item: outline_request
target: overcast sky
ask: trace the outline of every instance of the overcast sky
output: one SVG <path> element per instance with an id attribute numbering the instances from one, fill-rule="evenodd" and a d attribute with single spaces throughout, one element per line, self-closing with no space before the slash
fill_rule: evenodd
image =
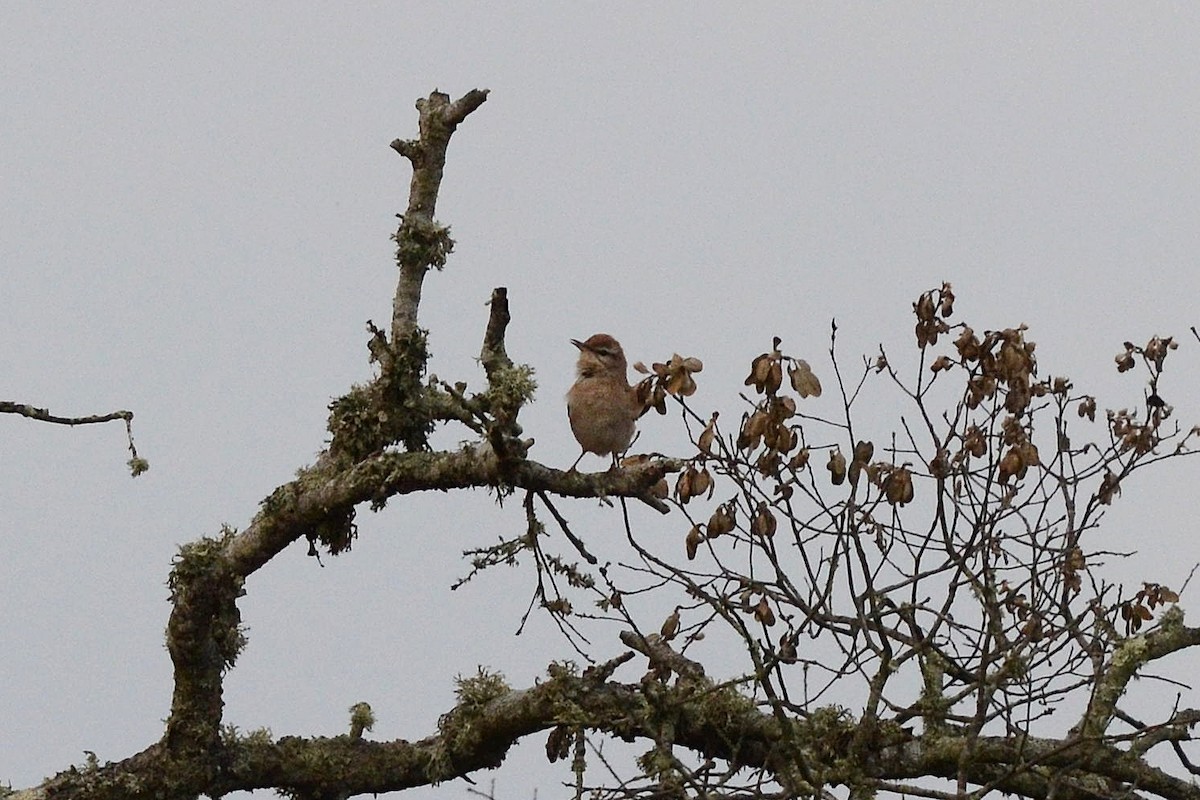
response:
<path id="1" fill-rule="evenodd" d="M 1167 398 L 1189 424 L 1200 418 L 1200 347 L 1187 330 L 1200 322 L 1200 6 L 1193 4 L 825 4 L 723 12 L 684 5 L 199 4 L 182 11 L 156 4 L 4 3 L 0 11 L 0 397 L 71 415 L 133 409 L 137 444 L 152 471 L 130 480 L 120 425 L 66 429 L 0 416 L 0 779 L 24 787 L 95 752 L 102 761 L 124 757 L 157 739 L 169 707 L 170 663 L 162 644 L 168 565 L 179 543 L 250 521 L 260 500 L 322 449 L 327 402 L 368 376 L 365 320 L 387 321 L 395 276 L 391 241 L 411 172 L 388 142 L 416 135 L 416 97 L 489 87 L 492 96 L 454 135 L 437 215 L 459 241 L 446 272 L 428 277 L 421 320 L 431 331 L 435 373 L 479 386 L 478 354 L 491 287 L 510 287 L 509 354 L 536 367 L 541 390 L 523 418 L 538 460 L 565 468 L 577 452 L 562 408 L 575 354 L 567 340 L 605 331 L 619 337 L 633 361 L 684 353 L 705 359 L 698 408 L 727 405 L 750 360 L 777 336 L 821 371 L 832 317 L 850 363 L 882 342 L 911 351 L 911 303 L 922 290 L 953 281 L 961 315 L 980 329 L 1029 323 L 1044 373 L 1069 375 L 1109 405 L 1136 405 L 1141 388 L 1111 368 L 1122 341 L 1172 333 L 1185 341 L 1168 366 Z M 245 729 L 268 725 L 277 736 L 345 733 L 351 703 L 369 700 L 380 718 L 376 738 L 423 738 L 453 701 L 451 677 L 485 663 L 528 686 L 551 659 L 573 657 L 542 618 L 513 638 L 532 578 L 523 568 L 447 591 L 465 566 L 458 553 L 520 530 L 520 516 L 480 495 L 397 498 L 382 514 L 363 513 L 355 551 L 320 568 L 297 544 L 251 580 L 242 607 L 251 643 L 227 683 L 227 720 Z M 1199 556 L 1194 462 L 1127 488 L 1106 532 L 1116 549 L 1141 549 L 1132 574 L 1177 586 Z M 500 772 L 497 797 L 558 796 L 551 780 Z M 679 426 L 658 418 L 645 425 L 646 448 L 684 452 Z M 568 503 L 600 536 L 617 521 Z M 462 782 L 411 796 L 465 797 Z"/>

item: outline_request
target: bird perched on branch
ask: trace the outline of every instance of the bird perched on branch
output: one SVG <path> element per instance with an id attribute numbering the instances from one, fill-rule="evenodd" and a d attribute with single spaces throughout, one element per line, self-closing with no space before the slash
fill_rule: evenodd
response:
<path id="1" fill-rule="evenodd" d="M 583 450 L 569 470 L 574 470 L 584 454 L 590 452 L 602 456 L 611 455 L 613 466 L 617 466 L 617 456 L 629 446 L 635 431 L 635 422 L 643 410 L 635 388 L 628 384 L 626 358 L 619 342 L 608 334 L 598 333 L 584 341 L 570 340 L 580 351 L 577 366 L 577 379 L 567 394 L 567 410 L 572 431 Z"/>

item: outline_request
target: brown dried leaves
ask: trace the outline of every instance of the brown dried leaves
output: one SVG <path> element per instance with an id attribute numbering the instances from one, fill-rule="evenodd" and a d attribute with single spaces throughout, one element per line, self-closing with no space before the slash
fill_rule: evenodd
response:
<path id="1" fill-rule="evenodd" d="M 649 369 L 640 361 L 633 365 L 635 371 L 648 376 L 636 385 L 637 397 L 644 413 L 653 407 L 659 414 L 666 414 L 666 396 L 687 397 L 693 395 L 697 388 L 693 375 L 703 370 L 703 364 L 700 359 L 693 357 L 683 357 L 676 353 L 665 363 L 654 362 Z"/>

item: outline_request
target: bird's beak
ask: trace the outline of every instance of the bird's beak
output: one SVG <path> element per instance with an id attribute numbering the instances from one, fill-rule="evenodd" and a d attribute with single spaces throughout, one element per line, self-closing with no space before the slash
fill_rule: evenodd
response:
<path id="1" fill-rule="evenodd" d="M 584 342 L 578 341 L 580 340 L 570 339 L 571 343 L 579 349 L 584 351 L 585 347 Z"/>

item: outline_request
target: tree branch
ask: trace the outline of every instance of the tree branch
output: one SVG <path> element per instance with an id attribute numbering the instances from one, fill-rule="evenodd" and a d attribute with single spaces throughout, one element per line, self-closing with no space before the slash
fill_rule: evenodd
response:
<path id="1" fill-rule="evenodd" d="M 101 423 L 118 420 L 132 421 L 134 415 L 132 411 L 121 410 L 101 415 L 94 415 L 79 417 L 63 417 L 51 414 L 48 409 L 36 407 L 26 404 L 0 401 L 0 413 L 10 413 L 45 422 L 71 426 Z"/>
<path id="2" fill-rule="evenodd" d="M 1095 685 L 1089 706 L 1074 730 L 1084 737 L 1099 737 L 1104 735 L 1115 714 L 1116 706 L 1136 672 L 1150 662 L 1185 648 L 1200 645 L 1200 629 L 1183 626 L 1183 612 L 1175 606 L 1165 612 L 1160 627 L 1152 631 L 1125 639 L 1116 648 Z"/>
<path id="3" fill-rule="evenodd" d="M 48 409 L 0 400 L 0 413 L 9 413 L 48 423 L 72 426 L 102 423 L 118 420 L 124 420 L 131 459 L 127 463 L 134 478 L 149 470 L 149 463 L 138 455 L 132 436 L 132 428 L 133 412 L 126 410 L 115 411 L 107 414 L 78 417 L 63 417 L 51 414 Z"/>
<path id="4" fill-rule="evenodd" d="M 448 229 L 434 224 L 434 216 L 450 138 L 459 124 L 487 99 L 488 90 L 473 90 L 452 103 L 448 95 L 437 91 L 418 101 L 420 139 L 416 141 L 394 140 L 391 147 L 410 161 L 413 169 L 408 206 L 396 235 L 398 262 L 400 274 L 393 306 L 392 340 L 394 346 L 415 333 L 423 279 L 430 266 L 440 269 L 453 246 Z"/>

